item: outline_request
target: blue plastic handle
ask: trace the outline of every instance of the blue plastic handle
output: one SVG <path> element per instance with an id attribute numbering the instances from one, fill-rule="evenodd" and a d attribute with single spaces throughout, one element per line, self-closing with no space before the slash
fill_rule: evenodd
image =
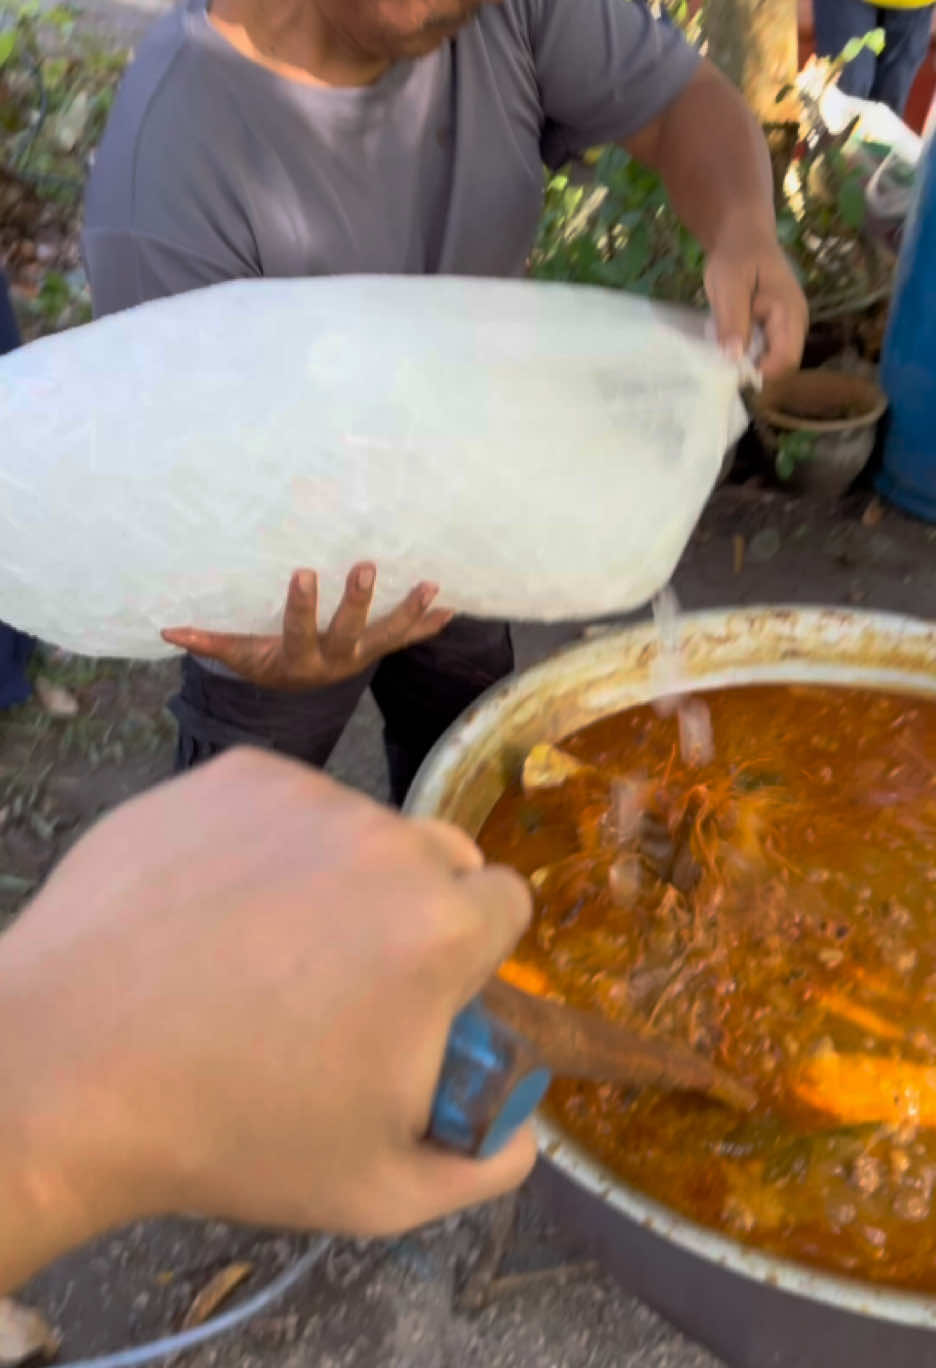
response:
<path id="1" fill-rule="evenodd" d="M 429 1137 L 447 1148 L 483 1159 L 497 1153 L 535 1110 L 551 1082 L 551 1075 L 529 1043 L 493 1016 L 475 999 L 457 1015 L 451 1028 L 431 1114 Z"/>

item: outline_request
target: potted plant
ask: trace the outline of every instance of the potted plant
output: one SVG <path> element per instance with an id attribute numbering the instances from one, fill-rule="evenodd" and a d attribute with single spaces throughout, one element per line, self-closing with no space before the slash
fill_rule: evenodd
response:
<path id="1" fill-rule="evenodd" d="M 834 498 L 844 493 L 863 470 L 873 450 L 877 426 L 887 406 L 886 396 L 877 384 L 864 376 L 827 369 L 803 370 L 782 379 L 767 383 L 754 401 L 755 419 L 763 445 L 772 453 L 777 477 L 795 491 Z"/>

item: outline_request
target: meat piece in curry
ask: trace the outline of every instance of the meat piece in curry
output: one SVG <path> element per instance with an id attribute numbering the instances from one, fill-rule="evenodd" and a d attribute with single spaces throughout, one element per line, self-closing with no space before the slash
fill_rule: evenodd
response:
<path id="1" fill-rule="evenodd" d="M 760 1106 L 747 1118 L 698 1097 L 557 1081 L 549 1101 L 561 1124 L 625 1179 L 688 1216 L 765 1249 L 855 1276 L 936 1292 L 936 702 L 863 690 L 777 685 L 726 689 L 702 695 L 711 715 L 714 749 L 681 759 L 677 718 L 639 706 L 565 739 L 560 749 L 574 764 L 543 756 L 498 802 L 479 837 L 485 853 L 530 875 L 537 906 L 533 923 L 506 972 L 519 986 L 683 1040 L 755 1089 Z"/>

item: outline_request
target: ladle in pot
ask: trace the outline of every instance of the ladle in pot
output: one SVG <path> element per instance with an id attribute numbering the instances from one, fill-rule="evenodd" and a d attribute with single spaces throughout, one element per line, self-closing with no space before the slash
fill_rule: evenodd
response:
<path id="1" fill-rule="evenodd" d="M 483 1159 L 497 1152 L 538 1105 L 554 1075 L 668 1090 L 698 1092 L 736 1110 L 747 1112 L 756 1106 L 756 1096 L 740 1082 L 682 1044 L 643 1035 L 596 1015 L 525 993 L 497 977 L 457 1016 L 451 1031 L 431 1115 L 428 1137 L 443 1145 Z"/>
<path id="2" fill-rule="evenodd" d="M 485 1008 L 537 1048 L 547 1067 L 557 1077 L 595 1080 L 670 1091 L 695 1091 L 734 1109 L 747 1112 L 755 1107 L 757 1098 L 749 1088 L 685 1045 L 656 1036 L 646 1036 L 598 1015 L 526 993 L 497 977 L 481 993 Z"/>

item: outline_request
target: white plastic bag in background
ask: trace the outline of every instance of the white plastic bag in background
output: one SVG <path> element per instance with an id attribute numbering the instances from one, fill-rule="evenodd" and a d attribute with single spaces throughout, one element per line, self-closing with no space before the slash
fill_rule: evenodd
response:
<path id="1" fill-rule="evenodd" d="M 162 300 L 26 346 L 0 360 L 0 618 L 75 652 L 141 657 L 171 654 L 158 635 L 161 626 L 189 624 L 217 630 L 268 631 L 277 623 L 289 573 L 304 564 L 320 571 L 322 617 L 334 609 L 351 562 L 369 557 L 379 565 L 375 611 L 387 610 L 422 578 L 441 584 L 440 603 L 479 616 L 548 620 L 591 617 L 639 606 L 669 578 L 718 475 L 724 453 L 745 426 L 736 368 L 704 339 L 702 318 L 607 290 L 521 281 L 373 276 L 237 282 Z"/>

